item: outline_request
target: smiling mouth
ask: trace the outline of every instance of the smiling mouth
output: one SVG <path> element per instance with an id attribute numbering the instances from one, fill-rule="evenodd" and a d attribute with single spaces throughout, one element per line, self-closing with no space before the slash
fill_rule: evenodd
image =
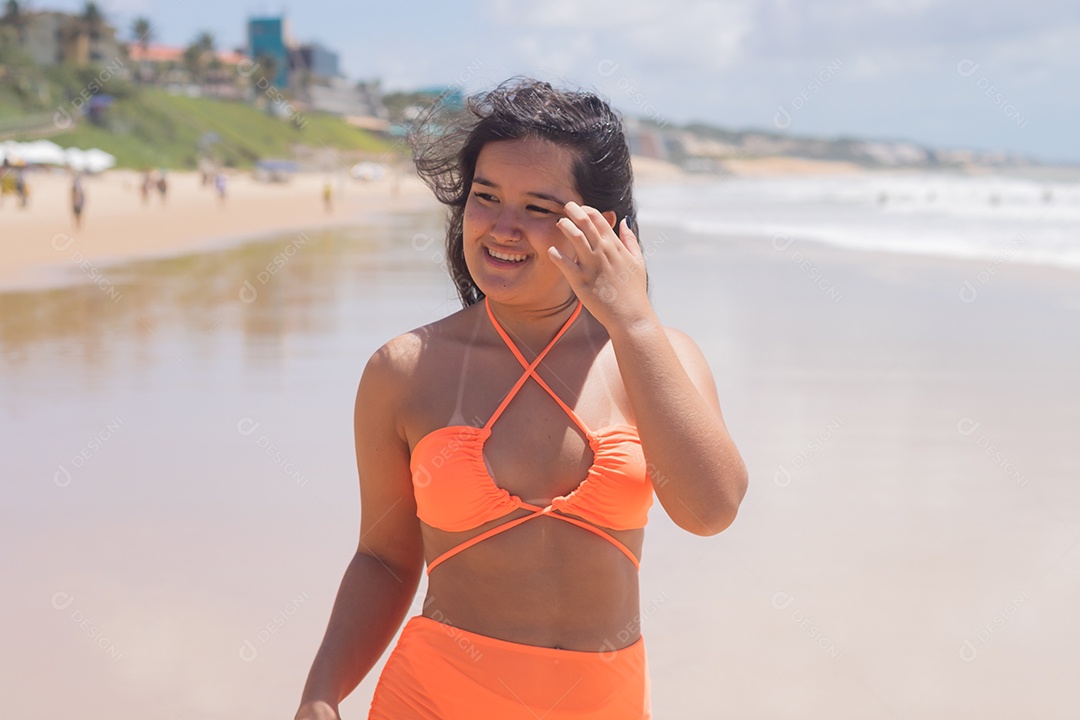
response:
<path id="1" fill-rule="evenodd" d="M 513 253 L 509 253 L 495 250 L 485 246 L 486 254 L 490 257 L 503 262 L 514 263 L 524 262 L 529 256 L 525 254 Z"/>

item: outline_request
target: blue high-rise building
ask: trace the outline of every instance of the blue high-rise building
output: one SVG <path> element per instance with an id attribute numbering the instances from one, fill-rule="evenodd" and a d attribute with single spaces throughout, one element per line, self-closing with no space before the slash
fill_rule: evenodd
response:
<path id="1" fill-rule="evenodd" d="M 286 36 L 285 18 L 276 18 L 253 18 L 248 21 L 248 44 L 250 57 L 257 62 L 259 58 L 267 56 L 273 58 L 275 69 L 275 73 L 271 81 L 275 87 L 283 89 L 288 87 L 288 82 L 290 66 L 290 53 Z"/>

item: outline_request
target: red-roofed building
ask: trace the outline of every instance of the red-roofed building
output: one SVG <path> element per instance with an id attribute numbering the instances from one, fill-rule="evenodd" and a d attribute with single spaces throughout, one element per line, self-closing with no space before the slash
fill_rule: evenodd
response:
<path id="1" fill-rule="evenodd" d="M 183 65 L 185 48 L 171 46 L 150 44 L 145 49 L 139 44 L 131 44 L 128 53 L 131 60 L 137 63 L 146 62 L 150 64 L 164 64 L 172 62 Z M 245 54 L 235 51 L 218 50 L 214 52 L 216 60 L 224 65 L 234 67 L 247 58 Z"/>
<path id="2" fill-rule="evenodd" d="M 242 99 L 247 98 L 250 73 L 240 73 L 240 64 L 248 59 L 243 52 L 220 50 L 214 51 L 213 58 L 200 73 L 201 77 L 194 77 L 186 59 L 187 48 L 182 47 L 152 44 L 145 46 L 134 42 L 128 48 L 128 55 L 133 65 L 137 67 L 138 77 L 144 82 L 184 88 L 189 92 L 207 96 L 231 99 Z"/>

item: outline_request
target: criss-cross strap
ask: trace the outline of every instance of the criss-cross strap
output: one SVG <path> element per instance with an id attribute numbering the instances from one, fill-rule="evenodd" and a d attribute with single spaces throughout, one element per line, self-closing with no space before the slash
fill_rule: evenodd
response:
<path id="1" fill-rule="evenodd" d="M 551 503 L 544 507 L 526 502 L 503 491 L 509 497 L 511 508 L 508 513 L 516 509 L 529 509 L 529 513 L 489 529 L 455 546 L 440 555 L 428 564 L 426 571 L 429 575 L 433 569 L 455 555 L 493 536 L 504 532 L 535 518 L 545 516 L 572 524 L 603 538 L 617 547 L 637 569 L 641 565 L 633 552 L 618 539 L 596 526 L 578 518 L 570 516 L 554 508 Z M 531 363 L 527 361 L 494 316 L 489 303 L 485 297 L 485 305 L 490 320 L 504 341 L 525 370 L 485 425 L 482 431 L 489 431 L 522 386 L 531 376 L 549 394 L 589 438 L 594 438 L 589 429 L 535 371 L 549 351 L 566 332 L 581 313 L 582 307 L 580 300 L 571 315 L 552 339 Z"/>
<path id="2" fill-rule="evenodd" d="M 545 356 L 568 329 L 579 315 L 583 306 L 579 299 L 572 314 L 555 336 L 531 363 L 527 361 L 508 334 L 495 318 L 487 298 L 485 298 L 485 306 L 492 324 L 525 371 L 500 405 L 486 425 L 485 430 L 490 428 L 529 377 L 533 378 L 555 401 L 568 415 L 587 437 L 591 437 L 591 431 L 570 407 L 561 399 L 539 375 L 536 370 Z"/>
<path id="3" fill-rule="evenodd" d="M 430 574 L 435 567 L 466 549 L 487 539 L 540 516 L 546 516 L 567 522 L 596 534 L 614 545 L 631 561 L 635 568 L 640 568 L 640 562 L 631 550 L 624 544 L 611 535 L 588 523 L 573 517 L 556 512 L 550 504 L 546 507 L 542 507 L 519 500 L 514 503 L 521 508 L 531 510 L 531 513 L 501 524 L 475 536 L 443 553 L 428 564 L 425 573 Z"/>

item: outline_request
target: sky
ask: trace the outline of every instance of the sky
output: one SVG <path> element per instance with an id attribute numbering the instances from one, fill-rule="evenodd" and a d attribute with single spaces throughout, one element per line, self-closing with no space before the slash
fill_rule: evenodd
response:
<path id="1" fill-rule="evenodd" d="M 1080 2 L 1073 0 L 869 0 L 859 3 L 832 0 L 498 0 L 355 3 L 308 0 L 289 4 L 256 0 L 104 0 L 97 4 L 128 39 L 133 18 L 143 14 L 154 23 L 156 42 L 186 45 L 202 30 L 213 31 L 221 48 L 243 47 L 248 17 L 285 14 L 296 41 L 316 41 L 340 54 L 343 72 L 352 79 L 380 79 L 384 92 L 456 83 L 471 92 L 485 90 L 514 75 L 527 75 L 603 92 L 621 111 L 671 125 L 697 121 L 735 129 L 766 129 L 802 136 L 910 140 L 930 147 L 1006 150 L 1050 162 L 1080 162 Z M 29 0 L 32 8 L 80 10 L 82 0 Z"/>

